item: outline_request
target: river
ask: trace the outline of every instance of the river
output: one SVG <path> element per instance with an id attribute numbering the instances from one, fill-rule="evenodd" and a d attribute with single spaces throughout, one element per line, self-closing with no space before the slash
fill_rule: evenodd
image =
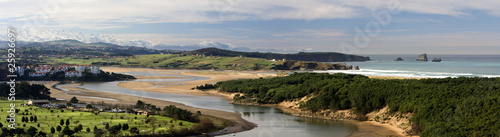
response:
<path id="1" fill-rule="evenodd" d="M 296 117 L 284 114 L 278 109 L 272 107 L 254 106 L 250 106 L 230 104 L 227 100 L 217 97 L 176 94 L 152 92 L 133 90 L 117 86 L 118 82 L 94 82 L 90 83 L 85 83 L 79 87 L 96 91 L 109 92 L 143 97 L 176 102 L 195 107 L 240 113 L 245 120 L 255 123 L 259 126 L 251 130 L 229 135 L 222 135 L 225 136 L 256 137 L 344 137 L 349 135 L 356 130 L 356 126 L 350 123 L 341 121 L 328 120 L 309 118 L 304 118 Z M 130 72 L 125 74 L 137 76 L 152 75 L 158 76 L 161 75 L 167 76 L 184 77 L 184 79 L 138 79 L 141 81 L 160 81 L 177 82 L 208 79 L 207 77 L 201 77 L 165 74 L 151 74 L 151 72 Z"/>

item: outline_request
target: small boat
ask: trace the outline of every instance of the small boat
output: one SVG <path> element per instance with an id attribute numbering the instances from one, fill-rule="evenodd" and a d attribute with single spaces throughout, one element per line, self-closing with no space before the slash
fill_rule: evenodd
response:
<path id="1" fill-rule="evenodd" d="M 439 58 L 435 58 L 431 61 L 434 62 L 440 62 L 443 61 Z"/>
<path id="2" fill-rule="evenodd" d="M 393 61 L 405 61 L 400 57 L 399 57 L 395 60 Z"/>

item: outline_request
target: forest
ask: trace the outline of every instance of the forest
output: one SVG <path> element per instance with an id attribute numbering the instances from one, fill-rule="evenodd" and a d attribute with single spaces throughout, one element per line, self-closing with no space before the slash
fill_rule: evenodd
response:
<path id="1" fill-rule="evenodd" d="M 15 87 L 16 95 L 15 94 L 16 99 L 51 99 L 50 94 L 51 94 L 48 88 L 41 84 L 30 84 L 27 82 L 23 81 L 23 82 L 16 83 Z M 6 84 L 0 84 L 0 96 L 3 97 L 8 97 L 11 92 L 10 91 L 10 85 Z"/>
<path id="2" fill-rule="evenodd" d="M 314 97 L 301 104 L 300 108 L 305 110 L 316 111 L 327 109 L 339 110 L 352 109 L 362 115 L 381 108 L 387 105 L 392 112 L 413 113 L 411 120 L 414 133 L 423 136 L 496 136 L 500 135 L 500 92 L 500 78 L 460 77 L 456 78 L 428 79 L 391 79 L 387 80 L 379 79 L 372 79 L 365 76 L 339 73 L 335 74 L 313 73 L 295 73 L 285 77 L 281 77 L 224 81 L 214 85 L 197 87 L 201 89 L 214 88 L 222 92 L 243 93 L 234 97 L 234 101 L 243 101 L 268 104 L 277 103 L 287 100 L 299 99 L 306 96 Z"/>

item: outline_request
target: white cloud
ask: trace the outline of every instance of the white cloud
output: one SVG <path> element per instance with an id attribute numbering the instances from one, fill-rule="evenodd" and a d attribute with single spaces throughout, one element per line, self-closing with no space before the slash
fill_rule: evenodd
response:
<path id="1" fill-rule="evenodd" d="M 29 0 L 23 0 L 11 1 L 1 0 L 0 11 L 0 22 L 15 21 L 32 21 L 34 17 L 49 17 L 41 19 L 47 23 L 42 23 L 41 26 L 53 26 L 71 28 L 100 29 L 125 27 L 131 24 L 173 22 L 211 22 L 245 20 L 262 20 L 285 19 L 313 20 L 320 19 L 355 18 L 364 15 L 368 12 L 387 8 L 388 1 L 384 0 L 334 0 L 330 1 L 322 0 L 253 0 L 249 1 L 241 0 L 212 0 L 208 1 L 192 0 L 167 0 L 163 1 L 151 0 L 143 0 L 139 1 L 131 0 L 91 0 L 69 1 L 56 0 L 36 2 Z M 408 12 L 457 16 L 470 15 L 465 11 L 472 10 L 477 10 L 500 17 L 500 1 L 490 0 L 479 0 L 472 2 L 464 0 L 400 0 L 402 10 Z"/>

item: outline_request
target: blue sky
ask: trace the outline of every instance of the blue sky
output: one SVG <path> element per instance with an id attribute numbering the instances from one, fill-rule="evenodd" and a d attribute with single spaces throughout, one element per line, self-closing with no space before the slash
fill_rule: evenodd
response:
<path id="1" fill-rule="evenodd" d="M 195 0 L 145 0 L 141 1 L 123 0 L 84 0 L 76 2 L 71 2 L 67 0 L 52 0 L 35 2 L 26 0 L 0 0 L 0 27 L 14 26 L 19 28 L 30 27 L 35 27 L 39 29 L 58 29 L 78 31 L 95 34 L 107 34 L 124 39 L 140 39 L 156 41 L 171 45 L 187 45 L 199 43 L 203 41 L 214 41 L 228 44 L 239 47 L 287 49 L 314 51 L 331 51 L 358 54 L 416 54 L 420 53 L 449 54 L 500 54 L 500 1 L 488 0 L 469 1 L 461 0 L 348 0 L 276 0 L 272 1 L 260 0 L 247 1 L 239 0 L 209 0 L 205 1 Z M 384 25 L 372 15 L 383 12 L 390 16 L 383 16 Z M 370 29 L 364 29 L 368 25 Z"/>

